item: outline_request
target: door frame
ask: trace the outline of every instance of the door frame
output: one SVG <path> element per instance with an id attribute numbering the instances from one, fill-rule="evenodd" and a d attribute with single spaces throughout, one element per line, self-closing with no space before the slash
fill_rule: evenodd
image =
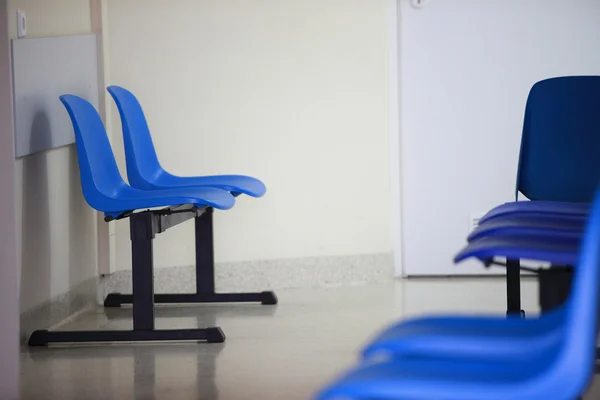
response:
<path id="1" fill-rule="evenodd" d="M 387 63 L 389 87 L 388 92 L 388 125 L 389 143 L 391 203 L 390 207 L 392 247 L 393 254 L 394 276 L 399 277 L 405 276 L 403 268 L 402 224 L 401 161 L 401 135 L 400 120 L 401 116 L 400 105 L 400 53 L 399 49 L 400 43 L 399 39 L 400 19 L 400 0 L 387 0 L 388 18 Z"/>

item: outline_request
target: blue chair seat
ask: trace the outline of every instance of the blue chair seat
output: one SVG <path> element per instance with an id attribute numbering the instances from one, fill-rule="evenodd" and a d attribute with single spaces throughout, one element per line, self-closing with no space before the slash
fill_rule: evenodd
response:
<path id="1" fill-rule="evenodd" d="M 433 356 L 437 358 L 468 359 L 476 360 L 482 358 L 489 360 L 503 361 L 520 359 L 525 361 L 542 353 L 562 338 L 561 325 L 564 320 L 564 310 L 560 309 L 541 318 L 506 318 L 506 316 L 429 316 L 400 322 L 385 329 L 363 349 L 362 355 L 365 360 L 372 359 L 406 357 L 422 357 Z"/>
<path id="2" fill-rule="evenodd" d="M 235 198 L 227 191 L 209 187 L 199 188 L 173 188 L 150 191 L 133 188 L 126 183 L 121 176 L 109 141 L 101 119 L 94 107 L 84 99 L 73 95 L 64 95 L 59 98 L 64 105 L 70 117 L 74 128 L 81 178 L 83 194 L 86 200 L 91 207 L 111 217 L 116 217 L 124 213 L 142 209 L 190 204 L 200 207 L 212 207 L 224 210 L 232 208 L 235 203 Z"/>
<path id="3" fill-rule="evenodd" d="M 504 216 L 511 215 L 536 214 L 547 215 L 579 216 L 585 218 L 589 211 L 589 204 L 585 203 L 555 202 L 551 201 L 517 201 L 503 204 L 494 208 L 487 213 L 480 219 L 479 223 L 482 224 L 492 219 Z"/>
<path id="4" fill-rule="evenodd" d="M 546 352 L 545 356 L 518 363 L 460 362 L 456 360 L 426 359 L 395 359 L 377 363 L 368 363 L 358 366 L 342 376 L 315 397 L 319 400 L 341 399 L 348 400 L 464 400 L 573 400 L 581 384 L 579 380 L 561 380 L 542 374 L 553 361 Z"/>
<path id="5" fill-rule="evenodd" d="M 585 223 L 585 217 L 581 216 L 549 215 L 539 214 L 535 215 L 529 214 L 516 214 L 492 219 L 479 224 L 479 226 L 471 232 L 467 239 L 469 242 L 489 236 L 510 236 L 514 237 L 519 236 L 533 237 L 568 238 L 577 239 L 582 235 Z"/>
<path id="6" fill-rule="evenodd" d="M 505 257 L 508 259 L 523 259 L 547 262 L 557 265 L 575 265 L 577 261 L 580 241 L 580 237 L 572 238 L 538 238 L 524 237 L 515 239 L 509 236 L 489 236 L 468 243 L 454 258 L 454 262 L 458 263 L 468 258 L 475 258 L 480 260 L 485 263 L 492 260 L 497 257 Z"/>
<path id="7" fill-rule="evenodd" d="M 521 195 L 530 200 L 505 203 L 491 210 L 478 223 L 484 225 L 496 219 L 520 215 L 524 216 L 541 217 L 556 215 L 586 217 L 600 178 L 600 169 L 598 165 L 600 158 L 600 114 L 597 110 L 600 105 L 600 76 L 562 76 L 541 80 L 532 86 L 527 99 L 523 122 L 515 189 L 515 201 Z M 524 230 L 504 226 L 476 232 L 471 240 L 498 233 L 527 235 L 533 233 L 551 236 L 555 235 L 555 230 L 528 228 Z M 523 312 L 520 308 L 519 274 L 508 274 L 507 279 L 507 311 L 513 313 Z M 519 259 L 513 259 L 512 263 L 518 263 Z"/>
<path id="8" fill-rule="evenodd" d="M 199 176 L 197 177 L 182 177 L 173 175 L 165 171 L 161 173 L 151 182 L 147 182 L 148 188 L 153 190 L 157 189 L 187 187 L 209 187 L 216 188 L 228 191 L 235 195 L 244 194 L 254 197 L 262 197 L 266 192 L 266 186 L 259 180 L 248 176 L 240 175 Z"/>
<path id="9" fill-rule="evenodd" d="M 405 352 L 382 361 L 362 358 L 361 364 L 336 379 L 315 396 L 319 400 L 342 399 L 369 400 L 502 400 L 572 400 L 580 397 L 589 385 L 593 374 L 596 355 L 596 343 L 599 329 L 600 291 L 600 195 L 599 191 L 579 246 L 574 242 L 562 242 L 563 250 L 576 248 L 577 262 L 573 278 L 571 296 L 554 312 L 542 314 L 538 319 L 530 322 L 509 318 L 500 322 L 484 317 L 440 316 L 406 322 L 403 328 L 407 335 L 397 340 L 412 343 L 415 335 L 424 335 L 429 341 L 414 352 Z M 532 249 L 520 248 L 527 258 L 548 259 L 544 254 L 561 245 L 559 241 L 547 238 L 543 241 L 533 239 L 526 241 Z M 537 349 L 526 356 L 517 353 L 507 357 L 499 356 L 496 342 L 503 349 L 513 352 L 512 346 L 522 349 L 532 345 Z M 516 248 L 507 244 L 511 238 L 505 238 L 498 246 L 501 250 Z M 477 337 L 477 342 L 470 348 L 467 341 Z M 483 257 L 505 256 L 504 251 Z M 454 343 L 463 349 L 451 351 Z M 460 326 L 452 326 L 461 317 Z M 473 357 L 476 347 L 480 354 Z M 445 337 L 444 330 L 449 332 Z"/>
<path id="10" fill-rule="evenodd" d="M 108 216 L 115 217 L 129 211 L 151 208 L 176 206 L 189 204 L 198 206 L 200 208 L 207 207 L 211 207 L 222 210 L 231 209 L 235 204 L 235 200 L 229 192 L 209 187 L 205 188 L 198 187 L 166 189 L 151 191 L 146 191 L 137 189 L 124 185 L 119 190 L 115 191 L 111 197 L 106 197 L 102 199 L 96 198 L 91 198 L 88 202 L 90 206 L 98 211 L 104 212 Z"/>
<path id="11" fill-rule="evenodd" d="M 236 196 L 240 194 L 244 194 L 254 197 L 262 197 L 266 192 L 266 187 L 263 182 L 253 177 L 242 175 L 223 175 L 188 177 L 175 176 L 166 171 L 159 162 L 144 112 L 137 98 L 128 90 L 118 86 L 109 86 L 107 89 L 115 101 L 121 118 L 128 180 L 133 187 L 140 189 L 149 190 L 179 187 L 212 187 L 227 190 Z"/>

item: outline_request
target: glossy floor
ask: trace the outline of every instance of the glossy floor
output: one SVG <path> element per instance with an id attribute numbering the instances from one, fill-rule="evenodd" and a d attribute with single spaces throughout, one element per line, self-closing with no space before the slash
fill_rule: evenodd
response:
<path id="1" fill-rule="evenodd" d="M 162 307 L 158 309 L 157 328 L 221 326 L 228 338 L 225 344 L 167 344 L 74 346 L 33 349 L 24 348 L 22 352 L 22 398 L 27 399 L 166 399 L 231 400 L 310 399 L 314 392 L 334 376 L 354 363 L 358 349 L 382 326 L 405 316 L 434 311 L 501 311 L 504 306 L 504 286 L 501 279 L 480 279 L 414 280 L 358 287 L 289 290 L 277 292 L 281 303 L 277 306 L 237 305 Z M 61 329 L 126 329 L 131 327 L 131 309 L 109 310 L 98 309 L 75 319 Z M 536 284 L 527 280 L 523 284 L 524 308 L 529 312 L 536 312 Z M 587 394 L 586 399 L 600 399 L 600 381 Z"/>

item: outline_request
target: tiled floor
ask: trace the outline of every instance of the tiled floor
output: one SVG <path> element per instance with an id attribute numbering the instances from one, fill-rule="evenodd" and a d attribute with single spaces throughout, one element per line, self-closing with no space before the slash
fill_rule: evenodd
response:
<path id="1" fill-rule="evenodd" d="M 386 324 L 405 316 L 434 311 L 501 311 L 504 306 L 504 288 L 502 279 L 416 280 L 349 288 L 310 289 L 279 291 L 280 304 L 276 306 L 238 305 L 163 307 L 158 310 L 157 328 L 220 326 L 228 336 L 225 344 L 187 344 L 99 345 L 22 349 L 22 398 L 27 399 L 120 399 L 285 400 L 309 400 L 314 392 L 334 376 L 355 362 L 357 350 L 375 332 Z M 130 328 L 131 309 L 109 310 L 98 309 L 95 313 L 84 314 L 63 328 L 74 329 L 113 328 Z M 523 283 L 524 307 L 531 312 L 536 312 L 536 286 L 532 280 Z M 586 399 L 600 399 L 600 381 L 591 390 Z"/>

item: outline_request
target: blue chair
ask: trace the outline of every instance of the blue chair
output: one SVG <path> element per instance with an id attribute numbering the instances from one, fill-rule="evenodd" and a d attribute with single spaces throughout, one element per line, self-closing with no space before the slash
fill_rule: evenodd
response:
<path id="1" fill-rule="evenodd" d="M 517 201 L 503 204 L 493 209 L 480 219 L 478 228 L 470 235 L 469 241 L 492 235 L 529 235 L 561 237 L 581 235 L 581 221 L 586 218 L 596 185 L 600 182 L 600 115 L 597 111 L 600 107 L 600 76 L 566 76 L 547 79 L 536 83 L 530 90 L 525 111 L 515 191 L 515 200 L 519 200 L 519 192 L 532 201 Z M 520 260 L 507 260 L 507 313 L 523 313 L 520 309 Z M 540 278 L 540 282 L 546 282 L 546 278 Z"/>
<path id="2" fill-rule="evenodd" d="M 241 193 L 256 197 L 262 197 L 266 191 L 265 185 L 257 179 L 248 176 L 238 175 L 227 175 L 187 177 L 174 176 L 163 169 L 159 162 L 145 116 L 142 108 L 136 97 L 128 90 L 118 86 L 110 86 L 106 88 L 113 98 L 118 108 L 122 124 L 128 180 L 132 186 L 141 189 L 155 189 L 179 187 L 213 187 L 227 190 L 237 195 Z"/>
<path id="3" fill-rule="evenodd" d="M 170 188 L 150 192 L 132 187 L 125 182 L 120 174 L 109 142 L 101 120 L 98 116 L 97 111 L 85 100 L 79 97 L 71 95 L 64 95 L 59 98 L 64 105 L 73 123 L 80 170 L 83 195 L 90 206 L 110 217 L 116 217 L 131 211 L 141 209 L 186 204 L 193 204 L 203 207 L 212 207 L 224 210 L 232 208 L 235 203 L 235 198 L 226 191 L 207 187 L 185 188 Z"/>
<path id="4" fill-rule="evenodd" d="M 225 338 L 220 328 L 194 329 L 158 330 L 154 328 L 153 274 L 153 240 L 156 235 L 186 220 L 211 213 L 214 208 L 225 210 L 234 207 L 235 199 L 228 191 L 208 187 L 174 188 L 147 191 L 134 188 L 125 183 L 119 172 L 107 135 L 100 117 L 94 107 L 85 99 L 72 95 L 64 95 L 59 98 L 68 112 L 74 128 L 83 195 L 90 206 L 96 210 L 104 213 L 106 221 L 129 218 L 131 227 L 133 295 L 133 331 L 57 331 L 37 330 L 29 337 L 30 346 L 42 346 L 51 343 L 78 342 L 101 342 L 181 340 L 193 340 L 213 342 L 223 342 Z"/>
<path id="5" fill-rule="evenodd" d="M 159 162 L 143 110 L 137 99 L 130 91 L 118 86 L 109 86 L 107 89 L 115 101 L 121 117 L 128 181 L 134 188 L 146 190 L 160 190 L 176 188 L 216 188 L 229 191 L 235 196 L 245 194 L 254 197 L 262 197 L 266 191 L 265 185 L 257 179 L 241 175 L 229 175 L 186 177 L 174 176 L 163 169 Z M 273 305 L 278 303 L 277 297 L 273 291 L 265 291 L 253 293 L 215 293 L 215 266 L 213 249 L 213 227 L 212 214 L 208 214 L 196 220 L 195 228 L 196 244 L 196 292 L 183 294 L 172 293 L 155 295 L 155 303 L 171 304 L 245 302 L 258 302 L 264 305 Z M 105 307 L 119 307 L 124 304 L 130 304 L 133 299 L 129 294 L 109 293 L 104 302 Z M 202 251 L 208 248 L 212 251 Z"/>
<path id="6" fill-rule="evenodd" d="M 596 355 L 596 342 L 599 330 L 600 295 L 600 192 L 598 192 L 586 228 L 579 254 L 571 296 L 557 312 L 543 315 L 535 322 L 516 319 L 506 319 L 496 323 L 505 326 L 504 332 L 495 335 L 500 344 L 507 339 L 515 346 L 535 343 L 535 338 L 539 338 L 546 342 L 526 358 L 518 353 L 513 357 L 499 358 L 495 349 L 481 346 L 479 358 L 461 357 L 460 353 L 438 357 L 433 350 L 418 356 L 393 357 L 382 361 L 367 361 L 343 375 L 325 388 L 315 397 L 320 400 L 338 399 L 419 400 L 498 400 L 502 399 L 521 400 L 572 400 L 581 396 L 588 386 L 593 375 Z M 470 317 L 471 329 L 465 328 L 463 335 L 453 332 L 448 335 L 446 347 L 452 346 L 452 340 L 464 345 L 463 337 L 477 337 L 474 332 L 487 324 L 485 317 Z M 440 324 L 451 326 L 454 320 L 463 324 L 469 317 L 447 316 Z M 515 329 L 511 324 L 529 324 L 530 329 Z"/>
<path id="7" fill-rule="evenodd" d="M 503 204 L 487 213 L 479 222 L 484 223 L 488 220 L 505 215 L 534 212 L 539 213 L 576 215 L 587 214 L 600 177 L 599 159 L 600 153 L 600 116 L 597 111 L 600 107 L 600 76 L 567 76 L 547 79 L 536 83 L 530 91 L 526 106 L 522 135 L 515 194 L 516 199 L 520 192 L 532 202 L 517 201 Z"/>
<path id="8" fill-rule="evenodd" d="M 494 358 L 501 360 L 527 359 L 547 348 L 548 343 L 561 338 L 559 329 L 564 318 L 564 309 L 560 308 L 540 319 L 502 318 L 498 316 L 460 317 L 435 316 L 399 322 L 383 330 L 363 349 L 363 358 L 368 359 L 383 357 L 416 356 L 434 356 L 438 358 L 466 358 L 477 359 L 483 356 L 487 360 Z M 575 265 L 579 254 L 580 239 L 528 238 L 524 236 L 492 236 L 469 243 L 454 259 L 455 264 L 470 258 L 475 258 L 487 264 L 496 257 L 507 257 L 548 261 L 554 264 L 567 265 Z M 540 331 L 544 332 L 544 337 L 539 336 Z"/>

